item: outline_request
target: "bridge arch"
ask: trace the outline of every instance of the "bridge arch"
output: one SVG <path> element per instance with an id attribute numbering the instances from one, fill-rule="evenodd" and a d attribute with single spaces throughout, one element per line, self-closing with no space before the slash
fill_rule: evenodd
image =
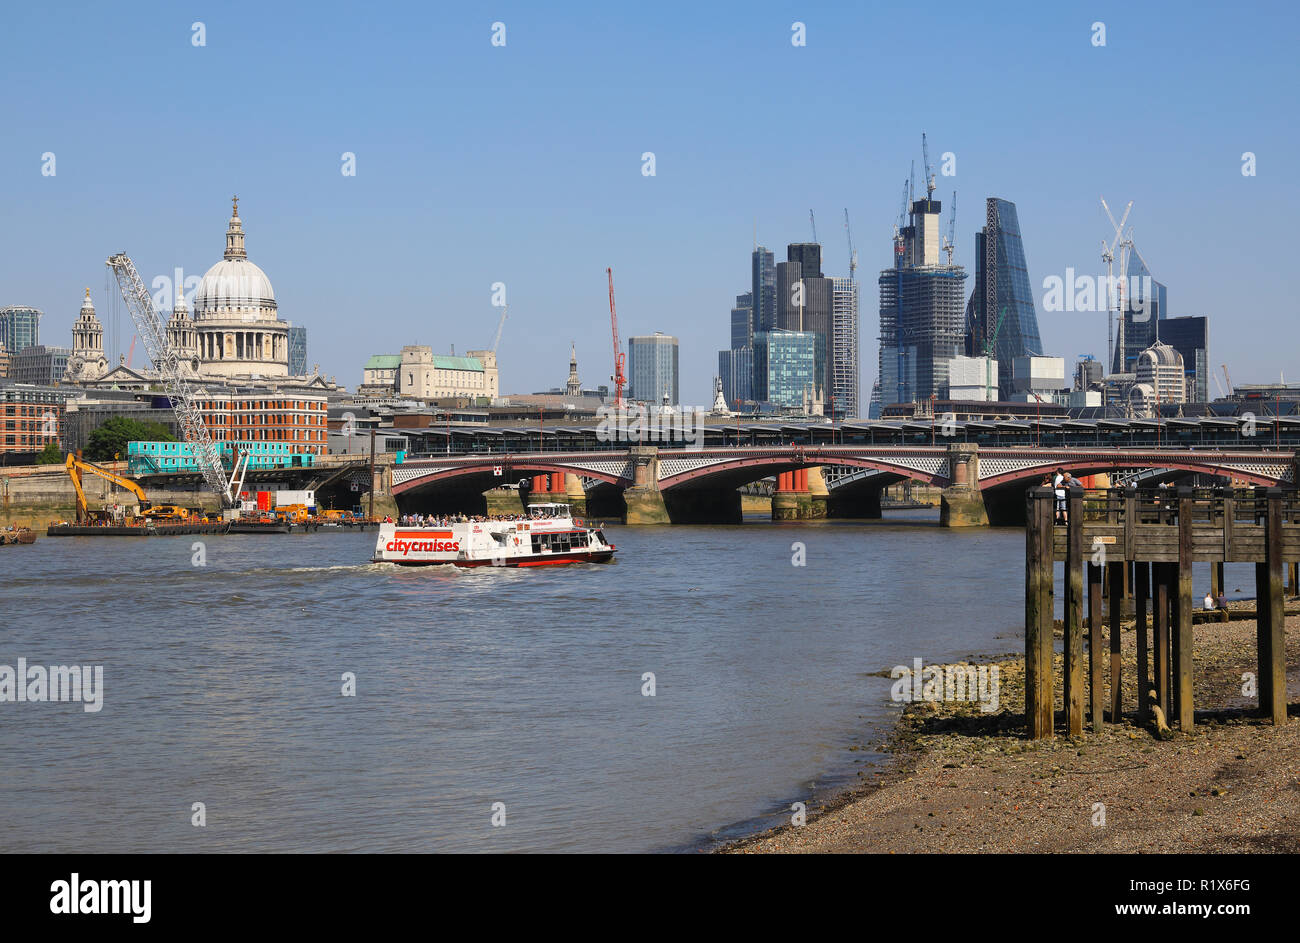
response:
<path id="1" fill-rule="evenodd" d="M 1211 460 L 1194 461 L 1183 458 L 1161 460 L 1158 456 L 1149 462 L 1128 461 L 1120 465 L 1093 457 L 1076 460 L 1055 460 L 980 479 L 979 486 L 984 491 L 1018 484 L 1029 485 L 1060 469 L 1075 475 L 1109 474 L 1124 469 L 1138 469 L 1145 468 L 1206 474 L 1218 477 L 1241 479 L 1260 486 L 1277 486 L 1281 479 L 1235 465 L 1219 464 Z"/>

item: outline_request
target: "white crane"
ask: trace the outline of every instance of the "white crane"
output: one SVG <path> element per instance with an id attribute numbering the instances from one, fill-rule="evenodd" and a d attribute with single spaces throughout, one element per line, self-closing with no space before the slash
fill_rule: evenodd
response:
<path id="1" fill-rule="evenodd" d="M 1103 196 L 1101 203 L 1115 231 L 1115 235 L 1109 246 L 1104 239 L 1102 245 L 1102 259 L 1107 265 L 1108 357 L 1107 372 L 1113 371 L 1115 346 L 1114 337 L 1114 318 L 1112 306 L 1113 266 L 1115 259 L 1114 251 L 1118 246 L 1121 250 L 1121 272 L 1123 278 L 1127 273 L 1127 249 L 1131 244 L 1131 240 L 1126 243 L 1123 238 L 1123 227 L 1133 206 L 1133 201 L 1129 201 L 1118 225 Z M 1123 339 L 1122 311 L 1120 317 L 1120 344 L 1122 349 Z"/>
<path id="2" fill-rule="evenodd" d="M 108 258 L 107 264 L 116 277 L 121 293 L 150 359 L 155 366 L 181 428 L 185 442 L 190 445 L 195 459 L 207 485 L 220 498 L 223 508 L 231 508 L 242 486 L 247 464 L 247 453 L 241 450 L 228 478 L 217 449 L 203 419 L 183 370 L 180 354 L 168 341 L 164 324 L 154 308 L 150 296 L 131 259 L 123 252 Z"/>

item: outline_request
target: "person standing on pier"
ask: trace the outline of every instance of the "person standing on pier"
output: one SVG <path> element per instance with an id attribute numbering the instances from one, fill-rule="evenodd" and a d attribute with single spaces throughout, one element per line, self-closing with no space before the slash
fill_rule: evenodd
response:
<path id="1" fill-rule="evenodd" d="M 1055 490 L 1055 523 L 1062 525 L 1067 524 L 1066 513 L 1066 496 L 1065 483 L 1066 477 L 1062 469 L 1058 468 L 1053 479 L 1053 486 Z"/>

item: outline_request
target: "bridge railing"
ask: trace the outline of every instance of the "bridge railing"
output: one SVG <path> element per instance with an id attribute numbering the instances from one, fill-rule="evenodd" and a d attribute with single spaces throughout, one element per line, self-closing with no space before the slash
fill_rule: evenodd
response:
<path id="1" fill-rule="evenodd" d="M 1225 521 L 1247 524 L 1262 524 L 1267 513 L 1269 495 L 1280 493 L 1283 523 L 1300 523 L 1300 491 L 1294 488 L 1219 488 L 1158 487 L 1142 489 L 1126 488 L 1082 489 L 1082 510 L 1084 523 L 1124 526 L 1131 520 L 1136 524 L 1177 525 L 1180 511 L 1185 506 L 1193 524 L 1223 526 Z"/>

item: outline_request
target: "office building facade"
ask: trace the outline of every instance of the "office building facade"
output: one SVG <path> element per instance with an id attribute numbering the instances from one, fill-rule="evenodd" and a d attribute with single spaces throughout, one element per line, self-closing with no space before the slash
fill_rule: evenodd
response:
<path id="1" fill-rule="evenodd" d="M 830 398 L 827 411 L 840 418 L 856 418 L 860 416 L 859 307 L 859 291 L 857 281 L 847 278 L 832 278 L 832 301 Z"/>
<path id="2" fill-rule="evenodd" d="M 736 295 L 736 305 L 731 309 L 730 332 L 730 349 L 737 349 L 751 346 L 753 335 L 753 313 L 752 292 Z"/>
<path id="3" fill-rule="evenodd" d="M 1209 389 L 1208 318 L 1203 316 L 1184 316 L 1156 320 L 1157 340 L 1169 345 L 1180 354 L 1183 360 L 1186 383 L 1185 396 L 1187 402 L 1201 403 L 1210 402 Z"/>
<path id="4" fill-rule="evenodd" d="M 29 347 L 39 346 L 40 342 L 39 326 L 43 313 L 38 309 L 28 306 L 17 305 L 0 308 L 0 343 L 12 356 Z"/>
<path id="5" fill-rule="evenodd" d="M 628 337 L 627 372 L 629 383 L 628 398 L 657 406 L 662 404 L 666 393 L 668 405 L 679 405 L 678 369 L 679 363 L 679 350 L 677 337 L 657 332 L 653 335 Z"/>
<path id="6" fill-rule="evenodd" d="M 809 331 L 777 330 L 756 334 L 753 351 L 754 365 L 754 398 L 784 408 L 799 408 L 815 414 L 821 412 L 822 399 L 818 392 L 826 389 L 826 343 L 824 335 Z"/>
<path id="7" fill-rule="evenodd" d="M 762 246 L 757 246 L 753 251 L 751 258 L 751 270 L 752 322 L 751 337 L 761 331 L 770 330 L 776 326 L 776 273 L 773 253 Z"/>
<path id="8" fill-rule="evenodd" d="M 735 409 L 741 403 L 753 401 L 753 346 L 718 351 L 718 375 L 722 382 L 724 398 L 730 408 Z"/>

